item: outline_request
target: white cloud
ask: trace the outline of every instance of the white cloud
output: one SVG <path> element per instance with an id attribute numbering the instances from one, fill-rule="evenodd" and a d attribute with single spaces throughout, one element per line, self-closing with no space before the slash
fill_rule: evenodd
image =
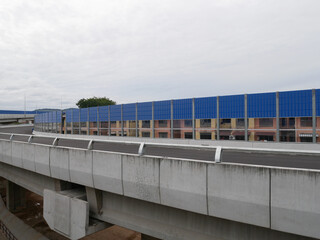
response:
<path id="1" fill-rule="evenodd" d="M 320 49 L 317 45 L 320 41 L 320 16 L 318 12 L 320 5 L 319 0 L 285 0 L 281 1 L 223 0 L 176 1 L 162 0 L 132 0 L 90 1 L 76 0 L 70 1 L 3 0 L 0 4 L 0 109 L 22 109 L 24 94 L 27 95 L 28 106 L 30 110 L 36 107 L 60 107 L 62 97 L 63 107 L 71 107 L 81 97 L 106 96 L 120 103 L 201 96 L 205 96 L 294 89 L 319 88 L 320 66 Z"/>

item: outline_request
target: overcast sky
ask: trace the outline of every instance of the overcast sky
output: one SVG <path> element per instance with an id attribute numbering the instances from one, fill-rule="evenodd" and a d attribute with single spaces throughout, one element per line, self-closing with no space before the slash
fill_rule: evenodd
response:
<path id="1" fill-rule="evenodd" d="M 31 110 L 44 107 L 61 108 L 73 107 L 79 98 L 96 96 L 101 97 L 106 96 L 119 103 L 125 103 L 206 96 L 316 88 L 320 88 L 320 0 L 314 0 L 169 0 L 67 0 L 44 1 L 40 0 L 0 0 L 0 109 L 24 109 L 24 95 L 27 100 L 27 109 Z"/>

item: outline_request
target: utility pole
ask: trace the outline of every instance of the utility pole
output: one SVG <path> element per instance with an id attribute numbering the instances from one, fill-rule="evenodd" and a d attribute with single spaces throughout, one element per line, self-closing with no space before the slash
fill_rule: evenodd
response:
<path id="1" fill-rule="evenodd" d="M 26 94 L 24 94 L 24 116 L 26 119 Z"/>

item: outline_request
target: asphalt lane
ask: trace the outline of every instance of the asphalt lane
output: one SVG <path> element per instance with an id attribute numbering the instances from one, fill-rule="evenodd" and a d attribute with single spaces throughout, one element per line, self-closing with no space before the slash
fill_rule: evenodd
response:
<path id="1" fill-rule="evenodd" d="M 320 170 L 320 154 L 280 153 L 276 153 L 264 151 L 263 152 L 257 151 L 231 150 L 227 149 L 222 151 L 221 162 L 244 164 L 266 166 L 286 167 L 293 168 L 315 169 Z M 179 158 L 195 160 L 210 161 L 214 161 L 215 155 L 215 149 L 193 149 L 182 147 L 180 148 L 165 146 L 146 145 L 144 155 L 149 155 L 153 156 Z M 109 151 L 123 153 L 138 154 L 139 144 L 135 143 L 131 144 L 125 143 L 120 143 L 104 142 L 94 141 L 92 150 L 105 151 Z M 85 140 L 60 139 L 57 146 L 66 147 L 70 147 L 74 148 L 87 149 L 90 140 L 83 139 Z M 0 139 L 9 139 L 9 135 L 1 134 L 1 132 L 10 133 L 31 134 L 33 126 L 27 126 L 25 127 L 20 127 L 0 128 L 0 135 Z M 52 145 L 54 138 L 52 137 L 39 137 L 35 136 L 32 140 L 33 143 Z M 28 136 L 14 136 L 12 141 L 17 141 L 28 142 Z"/>
<path id="2" fill-rule="evenodd" d="M 295 168 L 316 169 L 320 170 L 320 155 L 310 154 L 285 153 L 260 152 L 256 151 L 250 151 L 228 150 L 223 150 L 221 157 L 222 162 L 234 163 L 254 165 L 269 166 L 284 167 Z"/>
<path id="3" fill-rule="evenodd" d="M 29 126 L 25 126 L 19 127 L 15 126 L 1 127 L 0 130 L 0 134 L 1 132 L 4 133 L 9 133 L 26 134 L 32 134 L 33 125 Z"/>

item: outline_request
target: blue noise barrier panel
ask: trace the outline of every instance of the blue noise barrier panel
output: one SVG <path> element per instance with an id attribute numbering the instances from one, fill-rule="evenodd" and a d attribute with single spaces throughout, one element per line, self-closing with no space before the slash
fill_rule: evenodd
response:
<path id="1" fill-rule="evenodd" d="M 99 121 L 96 119 L 98 118 L 97 113 L 97 109 L 99 108 L 95 107 L 90 107 L 89 110 L 89 122 L 95 122 Z"/>
<path id="2" fill-rule="evenodd" d="M 56 114 L 57 117 L 56 122 L 59 123 L 61 122 L 62 114 L 62 112 L 61 111 L 57 111 L 57 116 Z"/>
<path id="3" fill-rule="evenodd" d="M 130 104 L 124 104 L 123 107 L 123 120 L 125 121 L 129 120 L 134 121 L 136 118 L 136 104 L 134 103 Z"/>
<path id="4" fill-rule="evenodd" d="M 110 121 L 121 121 L 121 105 L 111 105 L 110 108 Z"/>
<path id="5" fill-rule="evenodd" d="M 72 110 L 70 109 L 65 111 L 66 113 L 66 122 L 70 123 L 71 121 L 72 123 Z"/>
<path id="6" fill-rule="evenodd" d="M 80 111 L 80 122 L 87 122 L 88 120 L 88 108 L 81 108 Z"/>
<path id="7" fill-rule="evenodd" d="M 276 93 L 266 93 L 262 94 L 248 94 L 247 96 L 247 100 L 248 118 L 272 118 L 276 117 Z"/>
<path id="8" fill-rule="evenodd" d="M 151 120 L 152 118 L 152 102 L 146 102 L 142 103 L 138 103 L 137 109 L 138 111 L 138 117 L 137 115 L 138 120 Z"/>
<path id="9" fill-rule="evenodd" d="M 317 89 L 316 92 L 316 116 L 320 116 L 320 89 Z M 320 127 L 320 126 L 317 126 L 318 130 Z"/>
<path id="10" fill-rule="evenodd" d="M 195 101 L 195 119 L 211 119 L 216 118 L 217 114 L 217 98 L 215 97 L 205 97 L 203 98 L 196 98 Z"/>
<path id="11" fill-rule="evenodd" d="M 177 120 L 180 119 L 192 119 L 192 99 L 182 99 L 180 100 L 173 100 L 173 119 Z"/>
<path id="12" fill-rule="evenodd" d="M 102 122 L 107 122 L 109 118 L 108 115 L 109 111 L 109 107 L 107 106 L 101 106 L 101 108 L 100 106 L 98 110 L 99 114 L 99 121 Z"/>
<path id="13" fill-rule="evenodd" d="M 303 91 L 299 91 L 281 92 L 279 94 L 279 116 L 282 117 L 311 117 L 312 115 L 312 90 L 301 90 Z"/>
<path id="14" fill-rule="evenodd" d="M 54 113 L 50 112 L 48 114 L 48 123 L 52 123 L 53 121 L 53 114 Z"/>
<path id="15" fill-rule="evenodd" d="M 73 109 L 72 112 L 72 122 L 79 122 L 80 118 L 80 113 L 79 109 Z"/>
<path id="16" fill-rule="evenodd" d="M 160 101 L 154 102 L 154 119 L 157 120 L 167 120 L 171 119 L 171 101 L 169 100 L 165 101 Z"/>
<path id="17" fill-rule="evenodd" d="M 244 110 L 244 95 L 235 95 L 231 96 L 223 96 L 219 97 L 219 116 L 221 119 L 226 118 L 244 118 L 245 115 Z"/>

